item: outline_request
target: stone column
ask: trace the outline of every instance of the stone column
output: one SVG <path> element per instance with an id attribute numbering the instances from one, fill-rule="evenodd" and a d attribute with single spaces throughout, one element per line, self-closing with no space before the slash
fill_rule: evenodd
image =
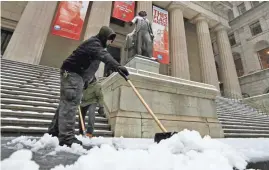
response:
<path id="1" fill-rule="evenodd" d="M 231 48 L 228 37 L 226 28 L 222 25 L 220 24 L 215 27 L 217 42 L 218 47 L 219 51 L 220 61 L 220 65 L 224 90 L 224 95 L 228 97 L 235 97 L 240 98 L 242 97 L 241 93 L 241 89 L 239 83 L 239 81 L 237 75 L 232 53 Z"/>
<path id="2" fill-rule="evenodd" d="M 198 42 L 199 54 L 200 58 L 201 70 L 202 79 L 203 83 L 214 85 L 219 91 L 219 84 L 216 67 L 215 62 L 210 35 L 208 23 L 208 21 L 206 17 L 200 14 L 194 18 L 192 22 L 196 23 L 196 27 Z"/>
<path id="3" fill-rule="evenodd" d="M 137 2 L 137 6 L 136 10 L 138 15 L 138 12 L 142 11 L 146 11 L 147 13 L 147 17 L 149 21 L 152 21 L 152 7 L 153 9 L 152 5 L 152 1 L 139 1 Z"/>
<path id="4" fill-rule="evenodd" d="M 109 26 L 110 22 L 111 13 L 112 5 L 112 1 L 93 1 L 92 4 L 90 13 L 87 24 L 86 29 L 84 36 L 84 40 L 85 40 L 97 34 L 102 26 Z M 101 63 L 97 72 L 96 73 L 96 77 L 103 77 L 104 71 L 104 63 L 101 62 Z"/>
<path id="5" fill-rule="evenodd" d="M 169 10 L 169 15 L 170 41 L 170 52 L 172 71 L 172 75 L 173 77 L 177 77 L 190 80 L 190 77 L 189 66 L 187 49 L 185 31 L 183 15 L 183 11 L 182 13 L 183 8 L 176 6 L 174 7 L 170 7 Z"/>
<path id="6" fill-rule="evenodd" d="M 49 33 L 51 24 L 57 4 L 57 1 L 29 1 L 23 12 L 10 41 L 3 56 L 3 58 L 16 61 L 33 64 L 39 64 L 47 37 L 48 33 Z"/>

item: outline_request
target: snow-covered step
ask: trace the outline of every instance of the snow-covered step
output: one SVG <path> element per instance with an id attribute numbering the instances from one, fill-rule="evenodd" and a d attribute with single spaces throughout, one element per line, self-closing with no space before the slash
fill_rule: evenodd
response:
<path id="1" fill-rule="evenodd" d="M 221 112 L 223 113 L 219 112 L 216 114 L 221 115 L 226 116 L 224 115 L 231 116 L 241 116 L 239 117 L 244 116 L 254 117 L 261 116 L 269 116 L 263 113 L 259 113 L 255 111 L 251 111 L 253 112 L 242 113 L 238 112 Z"/>
<path id="2" fill-rule="evenodd" d="M 10 72 L 8 73 L 13 73 L 17 74 L 18 73 L 22 75 L 24 75 L 36 77 L 40 78 L 41 77 L 47 77 L 56 78 L 60 78 L 60 72 L 54 73 L 56 72 L 46 71 L 38 71 L 30 70 L 26 70 L 22 68 L 15 68 L 9 67 L 5 67 L 1 69 L 1 71 Z"/>
<path id="3" fill-rule="evenodd" d="M 27 100 L 13 99 L 1 98 L 1 103 L 4 104 L 14 104 L 23 105 L 36 106 L 51 107 L 56 108 L 58 107 L 58 103 L 53 103 L 43 102 L 31 100 Z"/>
<path id="4" fill-rule="evenodd" d="M 40 73 L 52 75 L 57 75 L 55 76 L 59 75 L 60 71 L 61 70 L 46 69 L 42 68 L 38 68 L 26 66 L 20 65 L 13 65 L 2 63 L 1 71 L 7 70 L 20 71 L 26 73 Z"/>
<path id="5" fill-rule="evenodd" d="M 57 103 L 60 101 L 57 99 L 52 99 L 41 97 L 28 96 L 20 95 L 16 95 L 6 94 L 2 93 L 1 95 L 1 99 L 17 99 L 27 101 L 27 100 L 36 101 L 42 102 L 53 103 Z"/>
<path id="6" fill-rule="evenodd" d="M 36 107 L 32 106 L 22 105 L 8 104 L 10 105 L 2 104 L 1 102 L 1 109 L 15 110 L 18 111 L 29 111 L 44 112 L 55 112 L 56 110 L 56 108 L 50 107 L 38 107 L 38 106 Z"/>
<path id="7" fill-rule="evenodd" d="M 56 92 L 44 90 L 40 90 L 36 88 L 21 88 L 14 86 L 1 85 L 1 89 L 13 90 L 20 91 L 29 92 L 38 93 L 42 93 L 40 94 L 44 93 L 52 95 L 56 95 L 59 96 L 60 94 L 60 92 Z"/>
<path id="8" fill-rule="evenodd" d="M 54 113 L 49 113 L 43 112 L 43 113 L 27 111 L 21 111 L 3 110 L 1 108 L 1 117 L 6 118 L 14 117 L 17 118 L 32 118 L 39 119 L 52 120 Z M 108 119 L 104 117 L 100 116 L 96 111 L 95 121 L 97 122 L 104 123 L 108 123 Z M 76 115 L 76 119 L 78 120 L 78 115 Z M 85 119 L 88 120 L 88 116 L 86 116 Z"/>
<path id="9" fill-rule="evenodd" d="M 222 121 L 220 120 L 221 125 L 240 125 L 249 126 L 253 126 L 258 125 L 266 127 L 268 126 L 268 123 L 265 123 L 261 121 L 260 123 L 254 122 L 255 123 L 249 122 L 238 122 L 237 120 L 233 121 Z"/>
<path id="10" fill-rule="evenodd" d="M 256 110 L 257 109 L 251 109 L 246 107 L 242 108 L 228 108 L 228 107 L 232 107 L 231 106 L 227 106 L 227 107 L 226 109 L 220 110 L 218 108 L 217 112 L 233 112 L 231 113 L 235 112 L 239 113 L 240 112 L 245 112 L 243 113 L 252 112 Z"/>
<path id="11" fill-rule="evenodd" d="M 252 116 L 247 116 L 241 115 L 243 116 L 233 115 L 220 115 L 217 117 L 221 118 L 225 118 L 223 119 L 228 118 L 228 119 L 231 118 L 235 118 L 247 120 L 263 120 L 267 121 L 265 120 L 269 121 L 269 117 L 266 115 L 258 115 L 251 117 Z"/>
<path id="12" fill-rule="evenodd" d="M 225 138 L 269 138 L 269 134 L 255 133 L 224 133 Z"/>
<path id="13" fill-rule="evenodd" d="M 267 120 L 244 120 L 242 117 L 241 119 L 235 118 L 219 118 L 218 117 L 219 121 L 223 122 L 226 121 L 237 122 L 239 124 L 248 122 L 251 123 L 257 123 L 257 124 L 261 123 L 269 125 L 269 121 Z"/>
<path id="14" fill-rule="evenodd" d="M 223 129 L 224 133 L 256 133 L 269 134 L 269 130 L 265 130 L 255 129 L 238 129 L 234 128 L 236 129 Z"/>
<path id="15" fill-rule="evenodd" d="M 22 77 L 11 75 L 6 75 L 1 72 L 1 76 L 2 78 L 6 78 L 6 79 L 11 77 L 18 80 L 22 81 L 26 81 L 30 83 L 38 83 L 42 84 L 42 83 L 46 85 L 49 84 L 47 85 L 52 85 L 59 86 L 60 84 L 60 79 L 59 82 L 50 82 L 46 80 L 48 79 L 38 79 L 28 78 Z"/>
<path id="16" fill-rule="evenodd" d="M 252 126 L 244 125 L 222 125 L 222 128 L 225 129 L 245 129 L 260 130 L 268 130 L 269 132 L 269 126 L 256 125 Z"/>
<path id="17" fill-rule="evenodd" d="M 60 84 L 58 85 L 53 85 L 41 83 L 30 82 L 25 80 L 9 79 L 1 77 L 0 79 L 2 84 L 2 82 L 5 82 L 20 84 L 26 84 L 33 85 L 39 87 L 45 87 L 54 89 L 58 89 L 60 88 Z"/>
<path id="18" fill-rule="evenodd" d="M 13 78 L 22 78 L 32 80 L 37 80 L 44 81 L 52 83 L 60 83 L 60 79 L 52 79 L 48 77 L 41 78 L 43 77 L 38 78 L 36 77 L 23 75 L 16 73 L 12 73 L 1 71 L 1 75 L 5 76 L 5 77 L 9 76 Z"/>
<path id="19" fill-rule="evenodd" d="M 21 95 L 29 97 L 41 97 L 51 99 L 59 99 L 59 96 L 57 95 L 46 94 L 46 93 L 30 92 L 20 91 L 21 89 L 14 90 L 10 89 L 3 89 L 1 86 L 1 94 L 19 95 Z"/>
<path id="20" fill-rule="evenodd" d="M 55 88 L 45 87 L 45 85 L 41 86 L 37 86 L 31 83 L 22 84 L 11 82 L 1 82 L 1 85 L 12 86 L 18 87 L 21 88 L 34 88 L 36 89 L 48 91 L 58 93 L 60 92 L 60 88 Z"/>
<path id="21" fill-rule="evenodd" d="M 22 67 L 34 69 L 41 70 L 48 70 L 55 71 L 55 72 L 59 70 L 59 68 L 57 68 L 41 65 L 36 65 L 20 62 L 16 61 L 8 60 L 1 58 L 1 65 L 4 66 L 17 67 Z"/>
<path id="22" fill-rule="evenodd" d="M 18 135 L 25 134 L 36 135 L 40 136 L 44 134 L 45 133 L 47 133 L 48 129 L 49 128 L 35 127 L 26 127 L 28 128 L 21 126 L 1 126 L 1 132 L 4 133 L 13 135 L 18 134 Z M 95 130 L 93 134 L 95 136 L 109 136 L 109 137 L 113 136 L 113 132 L 112 131 L 104 130 Z M 78 129 L 76 129 L 77 134 L 78 133 Z"/>
<path id="23" fill-rule="evenodd" d="M 2 126 L 6 126 L 11 125 L 11 124 L 15 126 L 32 127 L 32 126 L 37 127 L 43 127 L 48 128 L 51 123 L 51 120 L 32 119 L 28 119 L 24 118 L 20 119 L 16 118 L 5 118 L 1 117 L 0 120 L 1 120 L 1 124 Z M 102 123 L 97 123 L 97 121 L 94 125 L 95 129 L 108 130 L 110 129 L 110 126 L 108 124 Z M 78 121 L 76 121 L 76 126 L 78 129 Z M 86 120 L 85 123 L 86 127 L 88 124 L 88 123 Z"/>

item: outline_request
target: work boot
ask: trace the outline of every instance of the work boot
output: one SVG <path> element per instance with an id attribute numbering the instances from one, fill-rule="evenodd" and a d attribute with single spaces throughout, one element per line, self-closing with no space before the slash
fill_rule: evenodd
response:
<path id="1" fill-rule="evenodd" d="M 53 137 L 58 137 L 59 134 L 55 132 L 49 132 L 47 133 Z"/>
<path id="2" fill-rule="evenodd" d="M 81 145 L 82 145 L 82 142 L 76 138 L 73 138 L 73 139 L 66 141 L 60 141 L 59 144 L 60 146 L 67 145 L 68 147 L 72 147 L 70 146 L 74 143 Z"/>
<path id="3" fill-rule="evenodd" d="M 90 133 L 86 133 L 86 136 L 90 138 L 92 138 L 94 136 Z"/>

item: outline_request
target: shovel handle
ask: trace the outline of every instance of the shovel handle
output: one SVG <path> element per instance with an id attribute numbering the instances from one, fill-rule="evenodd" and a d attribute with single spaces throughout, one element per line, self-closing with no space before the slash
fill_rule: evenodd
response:
<path id="1" fill-rule="evenodd" d="M 153 112 L 144 100 L 137 90 L 129 79 L 127 79 L 127 81 L 130 85 L 138 97 L 146 108 L 153 118 L 158 125 L 160 127 L 163 132 L 167 132 L 167 131 L 159 120 L 155 115 Z"/>
<path id="2" fill-rule="evenodd" d="M 80 106 L 78 106 L 79 114 L 80 119 L 83 132 L 85 132 L 85 128 L 84 121 L 83 120 L 81 111 Z"/>

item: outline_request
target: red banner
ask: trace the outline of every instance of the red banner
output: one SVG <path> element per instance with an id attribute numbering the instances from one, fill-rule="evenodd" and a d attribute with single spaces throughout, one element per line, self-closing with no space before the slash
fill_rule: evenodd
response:
<path id="1" fill-rule="evenodd" d="M 114 4 L 112 17 L 116 18 L 123 21 L 127 22 L 131 21 L 134 17 L 135 11 L 134 12 L 135 8 L 135 1 L 115 1 Z"/>
<path id="2" fill-rule="evenodd" d="M 89 1 L 61 1 L 59 4 L 53 24 L 51 32 L 52 34 L 72 39 L 77 40 L 79 40 L 83 26 L 86 14 L 88 7 Z"/>
<path id="3" fill-rule="evenodd" d="M 154 43 L 153 47 L 154 47 L 153 53 L 153 57 L 158 59 L 162 64 L 169 64 L 169 36 L 168 17 L 168 12 L 162 9 L 155 6 L 153 6 L 153 21 L 152 26 L 154 37 Z"/>

